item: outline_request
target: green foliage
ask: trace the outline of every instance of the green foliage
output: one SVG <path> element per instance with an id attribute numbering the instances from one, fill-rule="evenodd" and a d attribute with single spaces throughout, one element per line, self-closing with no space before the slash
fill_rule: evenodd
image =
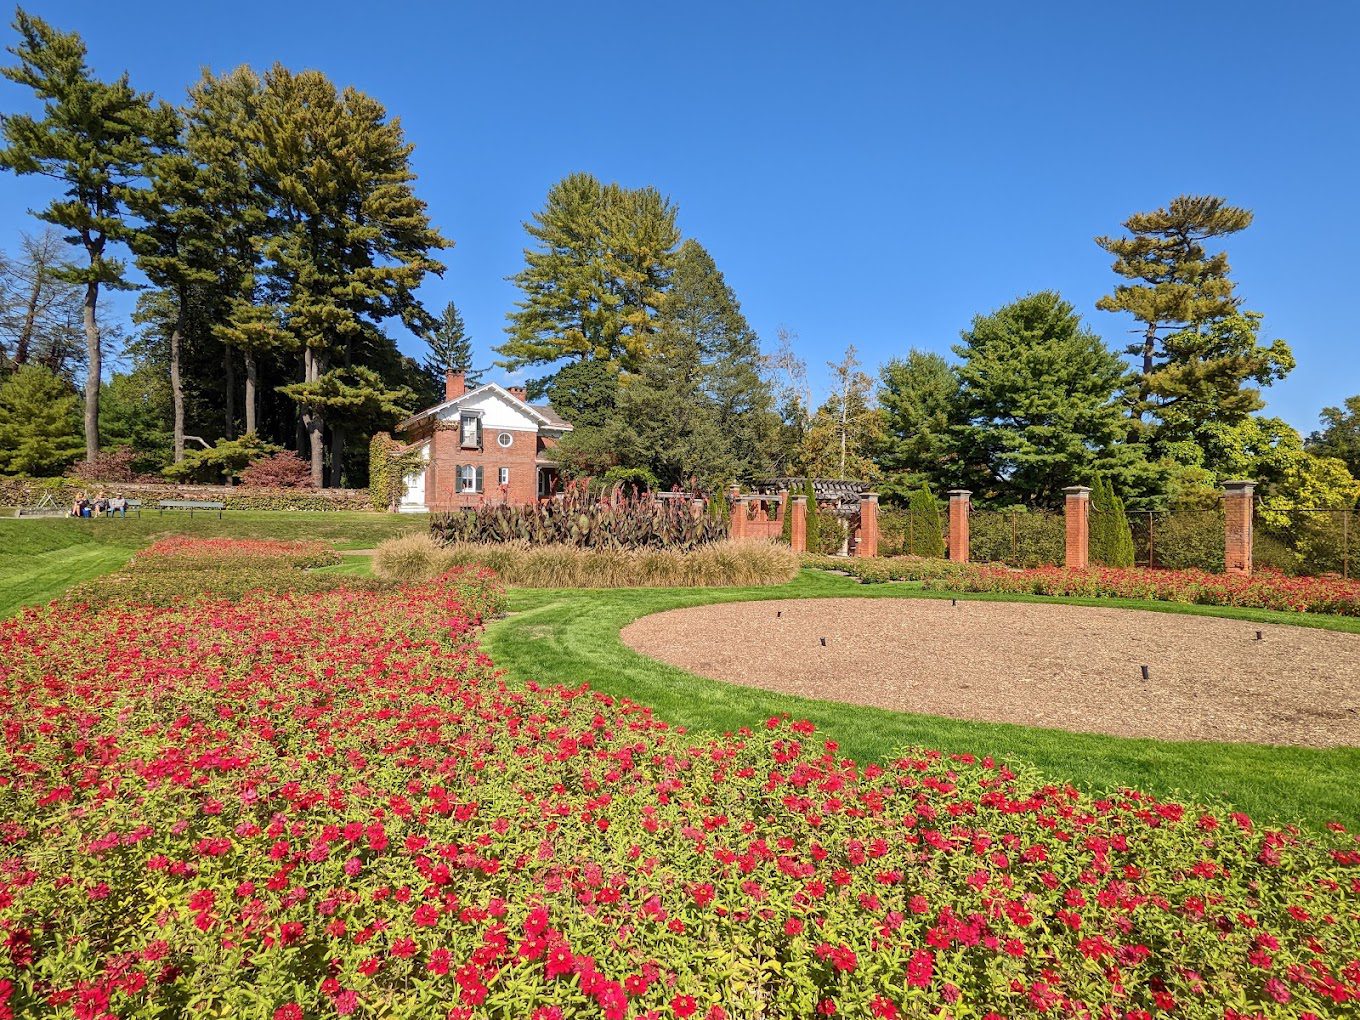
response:
<path id="1" fill-rule="evenodd" d="M 404 494 L 405 478 L 423 465 L 423 456 L 419 446 L 408 447 L 393 439 L 387 432 L 374 433 L 370 442 L 369 469 L 369 496 L 373 508 L 380 511 L 395 512 Z"/>
<path id="2" fill-rule="evenodd" d="M 1081 322 L 1072 306 L 1053 291 L 1025 296 L 986 316 L 978 316 L 954 349 L 959 358 L 963 423 L 957 431 L 965 464 L 986 465 L 987 476 L 970 487 L 991 494 L 1000 502 L 1045 507 L 1061 505 L 1063 488 L 1098 471 L 1124 483 L 1146 472 L 1140 447 L 1123 441 L 1129 428 L 1118 396 L 1127 374 L 1124 362 Z"/>
<path id="3" fill-rule="evenodd" d="M 1115 492 L 1111 483 L 1101 474 L 1094 477 L 1090 499 L 1089 536 L 1088 551 L 1091 564 L 1113 567 L 1130 567 L 1134 565 L 1135 553 L 1132 533 L 1123 502 Z"/>
<path id="4" fill-rule="evenodd" d="M 466 385 L 470 388 L 478 385 L 478 378 L 472 369 L 472 342 L 467 336 L 463 318 L 453 301 L 448 301 L 434 325 L 423 337 L 430 350 L 423 363 L 424 370 L 433 377 L 434 386 L 442 394 L 447 371 L 464 372 Z"/>
<path id="5" fill-rule="evenodd" d="M 535 246 L 525 250 L 525 267 L 511 279 L 525 294 L 509 317 L 508 340 L 497 349 L 507 368 L 593 358 L 631 369 L 654 350 L 655 318 L 669 281 L 677 242 L 676 208 L 654 188 L 628 189 L 615 183 L 603 184 L 589 173 L 575 173 L 551 187 L 544 207 L 524 226 Z"/>
<path id="6" fill-rule="evenodd" d="M 905 555 L 867 558 L 809 554 L 802 557 L 804 566 L 824 570 L 833 570 L 848 574 L 865 583 L 883 583 L 891 581 L 918 581 L 969 577 L 976 568 L 968 564 L 960 564 L 938 558 Z"/>
<path id="7" fill-rule="evenodd" d="M 959 421 L 961 411 L 959 378 L 945 358 L 935 353 L 912 349 L 904 359 L 892 358 L 881 369 L 878 399 L 884 413 L 886 440 L 878 462 L 886 474 L 881 490 L 886 498 L 907 500 L 919 484 L 938 490 L 961 486 L 963 480 L 956 437 L 952 431 Z"/>
<path id="8" fill-rule="evenodd" d="M 1342 461 L 1353 476 L 1360 477 L 1360 395 L 1347 398 L 1341 407 L 1325 407 L 1320 415 L 1321 428 L 1308 436 L 1307 445 L 1309 451 L 1319 456 L 1336 458 Z"/>
<path id="9" fill-rule="evenodd" d="M 0 384 L 0 474 L 54 474 L 72 462 L 81 454 L 83 447 L 80 436 L 79 399 L 69 385 L 40 364 L 30 362 L 7 376 Z"/>
<path id="10" fill-rule="evenodd" d="M 634 490 L 641 492 L 655 491 L 663 487 L 655 475 L 647 468 L 614 466 L 608 469 L 604 474 L 602 481 L 608 486 L 619 486 L 623 491 Z"/>
<path id="11" fill-rule="evenodd" d="M 1019 507 L 1003 510 L 975 510 L 969 517 L 969 552 L 971 561 L 981 563 L 1003 563 L 1011 566 L 1029 568 L 1063 563 L 1065 559 L 1065 521 L 1062 513 Z"/>
<path id="12" fill-rule="evenodd" d="M 578 430 L 604 426 L 614 419 L 619 386 L 619 373 L 613 366 L 604 361 L 592 358 L 568 363 L 545 381 L 539 380 L 531 391 L 531 395 L 537 395 L 536 390 L 546 395 L 552 407 Z"/>
<path id="13" fill-rule="evenodd" d="M 859 368 L 855 347 L 851 344 L 840 362 L 827 362 L 832 374 L 833 390 L 809 421 L 803 437 L 801 459 L 805 473 L 813 477 L 876 481 L 879 473 L 875 458 L 885 438 L 885 420 L 882 410 L 875 406 L 873 379 Z"/>
<path id="14" fill-rule="evenodd" d="M 430 525 L 433 536 L 442 543 L 488 543 L 519 541 L 534 545 L 565 544 L 585 548 L 612 549 L 691 549 L 726 538 L 727 522 L 706 514 L 695 515 L 685 500 L 654 500 L 645 496 L 593 498 L 582 485 L 572 485 L 559 499 L 528 505 L 485 505 L 432 516 Z"/>
<path id="15" fill-rule="evenodd" d="M 924 557 L 943 557 L 945 553 L 944 527 L 938 501 L 928 487 L 923 485 L 911 494 L 908 506 L 911 551 L 913 555 Z"/>
<path id="16" fill-rule="evenodd" d="M 238 477 L 244 468 L 252 462 L 279 452 L 283 448 L 262 439 L 255 433 L 247 433 L 238 439 L 221 441 L 211 448 L 187 451 L 181 462 L 167 466 L 162 473 L 168 478 L 175 481 L 230 481 Z"/>
<path id="17" fill-rule="evenodd" d="M 806 549 L 810 552 L 821 552 L 823 547 L 822 534 L 822 515 L 818 507 L 816 495 L 812 478 L 805 479 L 803 495 L 806 499 Z"/>
<path id="18" fill-rule="evenodd" d="M 136 468 L 142 472 L 158 471 L 172 460 L 173 436 L 170 426 L 172 418 L 172 404 L 169 380 L 153 366 L 144 364 L 127 373 L 115 373 L 103 389 L 100 421 L 101 445 L 130 448 L 136 452 Z"/>

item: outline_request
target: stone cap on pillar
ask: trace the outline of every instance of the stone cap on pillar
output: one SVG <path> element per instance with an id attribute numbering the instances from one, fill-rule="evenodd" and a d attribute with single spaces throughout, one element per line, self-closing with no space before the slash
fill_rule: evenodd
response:
<path id="1" fill-rule="evenodd" d="M 1256 482 L 1253 480 L 1232 480 L 1221 483 L 1226 494 L 1231 495 L 1245 495 L 1249 496 L 1253 494 Z"/>
<path id="2" fill-rule="evenodd" d="M 877 502 L 879 498 L 879 493 L 875 492 L 865 492 L 860 495 L 860 502 Z"/>
<path id="3" fill-rule="evenodd" d="M 1083 498 L 1089 498 L 1090 492 L 1092 491 L 1090 487 L 1077 485 L 1066 487 L 1062 490 L 1068 497 Z"/>
<path id="4" fill-rule="evenodd" d="M 807 497 L 804 495 L 793 496 L 793 501 L 796 506 L 800 504 L 805 505 L 807 501 Z"/>
<path id="5" fill-rule="evenodd" d="M 972 494 L 972 490 L 962 489 L 950 489 L 947 493 L 952 500 L 959 500 L 966 499 Z"/>

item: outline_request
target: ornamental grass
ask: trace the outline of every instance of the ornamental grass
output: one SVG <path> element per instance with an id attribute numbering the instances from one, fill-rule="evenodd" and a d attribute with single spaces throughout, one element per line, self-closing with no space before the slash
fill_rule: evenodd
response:
<path id="1" fill-rule="evenodd" d="M 479 621 L 501 608 L 501 594 L 487 574 L 466 572 L 389 593 L 342 591 L 163 609 L 46 608 L 0 624 L 0 1016 L 301 1018 L 341 1016 L 491 1020 L 1013 1017 L 1224 1020 L 1355 1015 L 1360 998 L 1360 843 L 1339 825 L 1317 834 L 1257 827 L 1246 816 L 1180 806 L 1128 791 L 1094 797 L 991 760 L 911 748 L 879 766 L 846 759 L 808 725 L 779 718 L 722 736 L 675 730 L 641 706 L 578 687 L 508 689 L 475 644 Z"/>
<path id="2" fill-rule="evenodd" d="M 492 569 L 509 586 L 536 588 L 715 587 L 783 584 L 793 579 L 799 567 L 799 556 L 782 544 L 758 541 L 719 541 L 685 551 L 673 549 L 584 549 L 562 544 L 530 545 L 524 542 L 439 544 L 427 535 L 414 534 L 382 542 L 374 556 L 374 572 L 381 578 L 402 584 L 429 580 L 452 568 L 474 566 Z"/>

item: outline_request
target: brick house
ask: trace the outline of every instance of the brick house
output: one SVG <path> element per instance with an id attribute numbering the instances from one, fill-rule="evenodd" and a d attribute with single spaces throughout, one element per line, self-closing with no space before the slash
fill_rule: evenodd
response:
<path id="1" fill-rule="evenodd" d="M 498 502 L 526 504 L 551 495 L 557 488 L 557 470 L 549 452 L 572 426 L 545 404 L 528 404 L 525 389 L 488 383 L 468 390 L 462 371 L 447 374 L 445 400 L 406 419 L 396 427 L 396 434 L 407 444 L 419 447 L 425 467 L 407 476 L 399 509 L 408 512 L 453 508 Z"/>

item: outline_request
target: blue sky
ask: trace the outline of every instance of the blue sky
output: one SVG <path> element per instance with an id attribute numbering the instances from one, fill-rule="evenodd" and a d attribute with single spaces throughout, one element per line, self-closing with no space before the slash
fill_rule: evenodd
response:
<path id="1" fill-rule="evenodd" d="M 242 64 L 317 68 L 376 97 L 403 121 L 432 218 L 458 245 L 447 255 L 448 273 L 421 292 L 434 309 L 452 297 L 464 312 L 481 364 L 501 337 L 525 238 L 521 226 L 555 180 L 578 169 L 632 186 L 654 184 L 678 203 L 683 231 L 708 246 L 767 345 L 781 325 L 795 331 L 814 378 L 852 342 L 869 368 L 914 346 L 946 352 L 973 315 L 1039 288 L 1057 288 L 1113 346 L 1125 343 L 1132 323 L 1093 307 L 1114 279 L 1092 237 L 1180 193 L 1213 192 L 1256 211 L 1256 224 L 1227 245 L 1245 307 L 1266 313 L 1265 332 L 1291 341 L 1300 367 L 1269 393 L 1269 409 L 1307 431 L 1321 407 L 1360 392 L 1360 352 L 1353 304 L 1360 259 L 1360 124 L 1359 6 L 1340 2 L 1305 3 L 697 3 L 201 2 L 42 0 L 29 9 L 84 36 L 101 75 L 130 70 L 135 85 L 178 101 L 203 66 L 219 70 Z M 0 176 L 0 247 L 8 248 L 49 194 L 45 181 Z M 28 101 L 19 87 L 0 82 L 0 106 L 12 110 Z"/>

